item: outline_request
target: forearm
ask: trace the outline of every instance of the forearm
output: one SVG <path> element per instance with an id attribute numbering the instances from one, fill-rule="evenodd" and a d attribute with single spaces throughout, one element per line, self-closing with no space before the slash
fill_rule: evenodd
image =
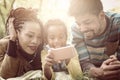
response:
<path id="1" fill-rule="evenodd" d="M 120 49 L 118 49 L 117 54 L 118 55 L 116 55 L 118 60 L 120 61 Z"/>
<path id="2" fill-rule="evenodd" d="M 10 39 L 7 47 L 7 50 L 3 60 L 0 67 L 0 75 L 4 78 L 14 77 L 16 75 L 17 71 L 17 67 L 18 63 L 16 57 L 16 43 L 13 41 L 11 40 Z M 13 69 L 14 69 L 14 70 L 13 71 Z"/>
<path id="3" fill-rule="evenodd" d="M 16 53 L 17 45 L 16 47 L 16 42 L 11 40 L 9 40 L 8 47 L 7 48 L 7 52 L 6 52 L 9 56 L 16 57 L 17 56 Z"/>
<path id="4" fill-rule="evenodd" d="M 82 67 L 83 71 L 85 74 L 86 75 L 93 78 L 98 78 L 102 76 L 103 76 L 103 72 L 101 68 L 98 67 L 98 69 L 94 64 L 90 63 L 90 60 L 88 59 L 84 60 L 83 60 L 80 62 Z"/>
<path id="5" fill-rule="evenodd" d="M 8 78 L 15 77 L 17 73 L 18 68 L 19 64 L 18 66 L 18 60 L 15 58 L 11 57 L 6 54 L 2 63 L 0 67 L 0 76 L 1 76 L 6 79 Z"/>
<path id="6" fill-rule="evenodd" d="M 46 65 L 45 67 L 44 65 L 44 73 L 45 77 L 49 80 L 51 80 L 52 76 L 51 68 L 50 67 Z"/>
<path id="7" fill-rule="evenodd" d="M 89 59 L 84 59 L 86 60 L 81 60 L 80 62 L 83 72 L 90 70 L 90 68 L 95 67 L 92 63 L 91 64 Z"/>

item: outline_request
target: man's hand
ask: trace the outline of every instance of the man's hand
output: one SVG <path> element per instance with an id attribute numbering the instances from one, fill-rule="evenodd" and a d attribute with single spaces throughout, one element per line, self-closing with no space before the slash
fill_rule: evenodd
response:
<path id="1" fill-rule="evenodd" d="M 104 69 L 94 67 L 90 68 L 89 72 L 89 76 L 95 78 L 100 78 L 104 76 L 104 74 L 103 70 Z"/>
<path id="2" fill-rule="evenodd" d="M 118 59 L 114 57 L 109 59 L 108 59 L 105 61 L 103 63 L 100 68 L 103 70 L 104 76 L 102 77 L 101 78 L 105 80 L 117 80 L 119 78 L 120 72 L 120 61 L 116 60 Z"/>

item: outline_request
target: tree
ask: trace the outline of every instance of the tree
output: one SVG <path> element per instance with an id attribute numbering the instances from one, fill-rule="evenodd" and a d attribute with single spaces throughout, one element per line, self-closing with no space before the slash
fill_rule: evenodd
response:
<path id="1" fill-rule="evenodd" d="M 5 26 L 6 20 L 10 11 L 13 7 L 13 5 L 15 1 L 16 0 L 1 0 L 0 3 L 0 38 L 4 37 L 5 35 Z"/>

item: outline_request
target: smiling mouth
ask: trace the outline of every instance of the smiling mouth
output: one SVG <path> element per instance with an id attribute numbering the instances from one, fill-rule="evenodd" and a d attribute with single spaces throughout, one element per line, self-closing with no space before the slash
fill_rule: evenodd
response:
<path id="1" fill-rule="evenodd" d="M 87 32 L 85 33 L 84 34 L 84 35 L 88 35 L 92 32 Z"/>
<path id="2" fill-rule="evenodd" d="M 38 48 L 35 46 L 29 46 L 30 49 L 34 51 Z"/>

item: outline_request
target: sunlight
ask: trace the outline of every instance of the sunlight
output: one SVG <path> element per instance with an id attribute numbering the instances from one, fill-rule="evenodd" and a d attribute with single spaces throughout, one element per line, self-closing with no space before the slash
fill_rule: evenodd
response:
<path id="1" fill-rule="evenodd" d="M 63 19 L 64 17 L 64 20 L 67 16 L 67 14 L 69 6 L 69 0 L 45 0 L 44 2 L 43 0 L 42 9 L 41 13 L 40 13 L 43 20 L 44 21 L 46 22 L 48 19 L 58 18 Z"/>
<path id="2" fill-rule="evenodd" d="M 112 10 L 114 8 L 119 6 L 120 8 L 120 0 L 101 0 L 103 4 L 104 8 L 104 11 Z M 108 4 L 109 4 L 109 5 L 108 6 Z"/>
<path id="3" fill-rule="evenodd" d="M 65 21 L 69 21 L 68 18 L 69 17 L 68 13 L 68 9 L 70 4 L 70 0 L 38 0 L 40 1 L 36 0 L 20 0 L 18 4 L 17 0 L 16 2 L 13 7 L 14 7 L 14 8 L 23 6 L 24 7 L 29 8 L 33 8 L 37 10 L 38 10 L 39 14 L 39 16 L 38 16 L 44 23 L 48 20 L 50 19 L 59 18 Z M 120 0 L 101 0 L 103 4 L 104 7 L 104 11 L 111 10 L 114 8 L 119 6 L 120 2 Z M 109 2 L 109 6 L 108 4 Z"/>
<path id="4" fill-rule="evenodd" d="M 16 1 L 15 5 L 14 3 L 14 8 L 18 7 L 22 7 L 20 6 L 28 8 L 33 8 L 37 10 L 38 12 L 38 16 L 42 21 L 44 25 L 49 19 L 51 19 L 58 18 L 64 21 L 68 29 L 68 32 L 70 32 L 70 28 L 72 25 L 74 21 L 74 18 L 69 16 L 68 13 L 69 6 L 70 4 L 70 0 L 38 0 L 40 1 L 36 0 L 20 0 L 18 3 L 17 0 Z M 120 2 L 120 0 L 101 0 L 103 4 L 104 7 L 104 11 L 111 10 L 116 7 L 119 6 Z M 108 4 L 109 2 L 109 6 Z"/>

